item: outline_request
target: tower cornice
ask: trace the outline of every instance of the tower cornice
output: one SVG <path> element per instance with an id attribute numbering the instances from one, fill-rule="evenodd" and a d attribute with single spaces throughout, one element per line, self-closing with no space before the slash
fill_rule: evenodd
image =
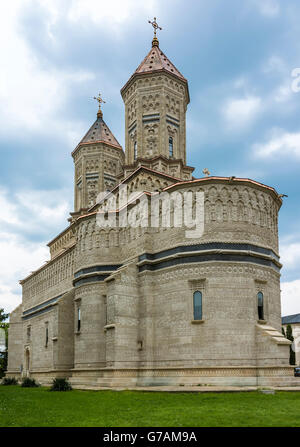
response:
<path id="1" fill-rule="evenodd" d="M 187 104 L 191 103 L 190 102 L 190 97 L 189 92 L 188 81 L 185 79 L 180 78 L 173 74 L 168 72 L 163 69 L 159 69 L 161 70 L 156 70 L 152 72 L 134 73 L 133 74 L 122 88 L 120 91 L 122 97 L 124 100 L 124 94 L 125 92 L 136 79 L 143 78 L 148 77 L 146 76 L 153 77 L 153 75 L 156 75 L 163 74 L 169 77 L 177 82 L 179 82 L 183 84 L 185 88 L 187 97 Z"/>

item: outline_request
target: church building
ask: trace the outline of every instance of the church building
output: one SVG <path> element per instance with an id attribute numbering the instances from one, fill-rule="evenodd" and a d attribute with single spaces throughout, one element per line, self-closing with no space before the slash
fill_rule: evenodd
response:
<path id="1" fill-rule="evenodd" d="M 281 333 L 280 264 L 278 241 L 278 214 L 283 201 L 274 188 L 250 179 L 212 176 L 205 169 L 203 178 L 193 178 L 194 168 L 187 164 L 186 132 L 186 111 L 190 101 L 188 81 L 162 51 L 156 36 L 157 23 L 154 19 L 154 38 L 149 52 L 120 91 L 125 107 L 125 150 L 121 146 L 104 120 L 100 94 L 97 118 L 72 153 L 74 164 L 74 206 L 65 229 L 49 242 L 50 259 L 37 270 L 22 280 L 22 302 L 10 315 L 7 375 L 20 378 L 28 375 L 43 384 L 49 384 L 55 376 L 68 378 L 73 387 L 97 389 L 103 387 L 167 385 L 286 386 L 298 383 L 289 362 L 289 342 Z M 190 219 L 200 231 L 193 231 L 192 225 L 181 217 L 190 205 Z M 159 211 L 155 223 L 149 217 L 154 208 Z M 198 204 L 202 215 L 196 213 Z"/>

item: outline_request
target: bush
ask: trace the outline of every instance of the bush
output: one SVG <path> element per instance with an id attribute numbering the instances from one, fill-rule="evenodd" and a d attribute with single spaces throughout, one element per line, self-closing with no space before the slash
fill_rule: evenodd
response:
<path id="1" fill-rule="evenodd" d="M 68 391 L 72 390 L 72 387 L 68 380 L 65 378 L 57 378 L 53 379 L 52 385 L 50 389 L 50 391 Z"/>
<path id="2" fill-rule="evenodd" d="M 23 378 L 21 385 L 21 387 L 25 387 L 32 388 L 41 386 L 34 380 L 36 379 L 32 379 L 27 377 L 28 378 Z"/>
<path id="3" fill-rule="evenodd" d="M 2 385 L 6 385 L 4 386 L 11 385 L 17 385 L 18 383 L 17 379 L 14 377 L 5 377 L 2 381 Z"/>

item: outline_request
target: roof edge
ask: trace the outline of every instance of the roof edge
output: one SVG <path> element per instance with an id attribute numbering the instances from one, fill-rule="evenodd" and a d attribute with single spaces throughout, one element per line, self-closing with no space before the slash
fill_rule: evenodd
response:
<path id="1" fill-rule="evenodd" d="M 188 99 L 187 103 L 189 104 L 190 102 L 190 96 L 189 91 L 188 82 L 186 78 L 181 78 L 175 74 L 170 72 L 165 69 L 157 69 L 159 70 L 154 70 L 150 72 L 134 73 L 133 73 L 129 79 L 121 89 L 120 92 L 122 97 L 123 97 L 123 93 L 125 90 L 131 83 L 136 77 L 151 75 L 161 73 L 165 74 L 168 76 L 176 78 L 176 79 L 184 84 L 186 88 Z"/>

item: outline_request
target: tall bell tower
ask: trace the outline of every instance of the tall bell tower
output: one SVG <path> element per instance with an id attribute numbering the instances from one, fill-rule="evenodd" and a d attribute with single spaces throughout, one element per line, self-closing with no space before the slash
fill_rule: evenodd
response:
<path id="1" fill-rule="evenodd" d="M 184 179 L 190 179 L 193 168 L 186 166 L 186 114 L 187 106 L 190 100 L 187 80 L 160 49 L 155 30 L 160 29 L 154 17 L 154 22 L 150 22 L 154 28 L 154 35 L 151 49 L 147 55 L 121 90 L 121 94 L 125 105 L 125 176 L 142 164 L 154 169 L 165 172 L 176 177 Z"/>

